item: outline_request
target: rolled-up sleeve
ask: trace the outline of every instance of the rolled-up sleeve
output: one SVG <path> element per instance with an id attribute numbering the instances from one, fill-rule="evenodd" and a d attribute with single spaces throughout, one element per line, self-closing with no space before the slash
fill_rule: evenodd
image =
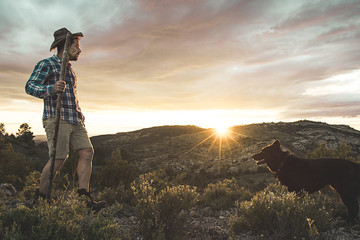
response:
<path id="1" fill-rule="evenodd" d="M 35 67 L 30 77 L 25 86 L 25 89 L 26 93 L 35 97 L 41 98 L 45 98 L 53 94 L 53 85 L 47 85 L 45 81 L 48 77 L 49 76 L 50 68 L 46 61 L 40 61 Z"/>

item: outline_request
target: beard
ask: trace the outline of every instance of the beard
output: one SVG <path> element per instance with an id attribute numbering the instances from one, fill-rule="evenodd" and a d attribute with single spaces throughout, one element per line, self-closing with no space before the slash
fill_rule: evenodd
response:
<path id="1" fill-rule="evenodd" d="M 69 54 L 69 61 L 77 61 L 78 60 L 79 54 L 74 54 L 76 55 Z"/>

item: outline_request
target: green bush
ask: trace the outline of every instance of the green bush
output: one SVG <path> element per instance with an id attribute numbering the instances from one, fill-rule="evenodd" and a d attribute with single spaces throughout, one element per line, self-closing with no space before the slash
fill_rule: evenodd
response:
<path id="1" fill-rule="evenodd" d="M 62 196 L 57 200 L 51 203 L 45 201 L 39 200 L 38 205 L 31 209 L 22 205 L 15 208 L 8 208 L 3 205 L 0 209 L 0 239 L 9 239 L 48 240 L 46 239 L 59 240 L 106 239 L 120 239 L 116 223 L 111 216 L 104 216 L 100 213 L 96 214 L 90 211 L 86 206 L 84 197 L 79 198 L 75 192 L 70 194 Z"/>
<path id="2" fill-rule="evenodd" d="M 111 157 L 105 160 L 105 164 L 102 166 L 97 166 L 97 168 L 94 168 L 94 175 L 93 173 L 94 185 L 102 188 L 107 187 L 115 187 L 121 184 L 125 185 L 130 187 L 131 182 L 138 176 L 138 172 L 134 164 L 130 163 L 122 158 L 122 155 L 120 149 L 115 149 L 112 153 Z"/>
<path id="3" fill-rule="evenodd" d="M 171 233 L 175 233 L 183 226 L 186 221 L 186 215 L 185 211 L 188 210 L 194 206 L 198 200 L 199 195 L 196 191 L 196 187 L 191 187 L 187 185 L 180 185 L 178 186 L 168 187 L 160 192 L 157 198 L 156 203 L 156 207 L 159 213 L 159 220 L 163 225 L 166 236 L 170 236 Z"/>
<path id="4" fill-rule="evenodd" d="M 98 199 L 100 199 L 106 201 L 108 205 L 112 205 L 116 203 L 121 203 L 130 205 L 134 205 L 134 198 L 133 193 L 131 189 L 126 187 L 122 184 L 120 184 L 117 186 L 112 188 L 108 187 L 105 188 L 97 194 Z"/>
<path id="5" fill-rule="evenodd" d="M 146 239 L 165 239 L 164 231 L 163 230 L 163 226 L 159 219 L 158 213 L 156 210 L 156 197 L 162 189 L 164 189 L 167 185 L 167 179 L 163 179 L 164 175 L 159 174 L 153 173 L 148 173 L 140 175 L 138 179 L 132 183 L 131 187 L 133 191 L 134 196 L 136 200 L 136 207 L 137 215 L 139 222 L 139 233 Z"/>
<path id="6" fill-rule="evenodd" d="M 29 171 L 29 165 L 24 155 L 14 149 L 13 145 L 11 143 L 7 142 L 2 138 L 0 140 L 0 183 L 9 183 L 13 185 L 17 189 L 22 189 L 22 183 Z"/>
<path id="7" fill-rule="evenodd" d="M 193 207 L 198 200 L 198 194 L 195 188 L 186 185 L 173 186 L 169 186 L 168 179 L 162 170 L 158 172 L 144 174 L 139 176 L 139 179 L 132 183 L 132 188 L 136 202 L 136 210 L 139 221 L 139 233 L 146 239 L 171 239 L 175 237 L 177 231 L 181 229 L 182 225 L 186 219 L 185 211 Z"/>
<path id="8" fill-rule="evenodd" d="M 252 195 L 249 190 L 239 186 L 239 183 L 233 178 L 231 179 L 225 179 L 221 181 L 214 184 L 208 184 L 200 198 L 200 202 L 201 206 L 206 207 L 210 207 L 213 211 L 217 211 L 222 209 L 226 209 L 230 208 L 234 206 L 236 200 L 242 201 L 251 199 Z"/>
<path id="9" fill-rule="evenodd" d="M 33 239 L 35 238 L 30 238 L 33 232 L 33 227 L 38 226 L 41 220 L 39 216 L 35 212 L 24 206 L 20 206 L 16 208 L 9 210 L 4 204 L 0 209 L 0 239 Z"/>
<path id="10" fill-rule="evenodd" d="M 37 171 L 33 171 L 25 178 L 25 182 L 23 190 L 21 193 L 21 194 L 25 200 L 29 200 L 34 198 L 35 196 L 36 189 L 40 188 L 39 187 L 39 185 L 41 173 Z"/>
<path id="11" fill-rule="evenodd" d="M 338 147 L 336 148 L 330 149 L 326 147 L 326 142 L 322 142 L 318 144 L 318 146 L 312 151 L 307 153 L 307 158 L 340 158 L 356 162 L 360 162 L 360 158 L 358 156 L 357 158 L 349 145 L 340 143 Z"/>
<path id="12" fill-rule="evenodd" d="M 87 215 L 87 217 L 83 219 L 82 224 L 81 222 L 82 228 L 82 234 L 81 239 L 92 240 L 106 239 L 107 240 L 128 239 L 127 233 L 119 233 L 119 227 L 114 220 L 113 217 L 118 210 L 119 212 L 122 207 L 123 206 L 115 204 L 112 207 L 105 209 L 98 214 L 91 215 Z"/>
<path id="13" fill-rule="evenodd" d="M 312 198 L 307 193 L 303 193 L 299 196 L 293 193 L 288 192 L 286 188 L 278 185 L 270 184 L 268 188 L 256 194 L 250 201 L 236 202 L 237 215 L 230 217 L 230 230 L 233 236 L 244 231 L 249 231 L 267 236 L 272 236 L 278 239 L 303 238 L 308 238 L 317 231 L 324 231 L 330 228 L 331 217 L 324 205 L 324 202 L 319 201 Z"/>

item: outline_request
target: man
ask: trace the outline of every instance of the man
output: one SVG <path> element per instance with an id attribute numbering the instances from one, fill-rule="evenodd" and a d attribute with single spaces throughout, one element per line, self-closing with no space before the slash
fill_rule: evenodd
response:
<path id="1" fill-rule="evenodd" d="M 78 191 L 79 195 L 86 195 L 89 199 L 88 206 L 93 209 L 98 210 L 105 207 L 106 202 L 97 202 L 93 201 L 90 195 L 89 188 L 90 177 L 92 169 L 93 148 L 84 125 L 84 116 L 81 111 L 77 97 L 77 79 L 70 63 L 67 65 L 66 72 L 65 81 L 56 81 L 60 78 L 61 62 L 67 33 L 71 33 L 71 42 L 68 51 L 68 57 L 69 61 L 77 61 L 80 53 L 80 38 L 84 36 L 81 32 L 73 34 L 64 27 L 54 32 L 54 41 L 51 46 L 50 51 L 57 48 L 57 54 L 41 61 L 36 65 L 25 87 L 26 93 L 39 98 L 42 98 L 44 102 L 43 123 L 46 132 L 49 149 L 49 156 L 54 151 L 53 140 L 55 129 L 55 122 L 56 104 L 58 93 L 63 93 L 62 102 L 62 108 L 60 111 L 60 123 L 56 149 L 54 169 L 54 176 L 68 157 L 69 151 L 69 144 L 79 157 L 77 168 L 79 190 Z M 38 195 L 42 197 L 46 197 L 49 182 L 51 159 L 49 159 L 42 172 L 39 186 Z"/>

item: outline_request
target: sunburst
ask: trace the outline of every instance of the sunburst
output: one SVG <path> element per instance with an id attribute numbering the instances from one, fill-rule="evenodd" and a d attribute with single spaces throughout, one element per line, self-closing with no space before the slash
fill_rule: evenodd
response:
<path id="1" fill-rule="evenodd" d="M 231 147 L 229 141 L 230 140 L 238 145 L 239 145 L 234 136 L 236 135 L 241 136 L 245 136 L 232 130 L 231 126 L 223 125 L 219 124 L 217 127 L 206 130 L 206 132 L 209 132 L 209 135 L 207 136 L 202 140 L 186 152 L 185 154 L 190 152 L 206 142 L 212 140 L 211 146 L 209 147 L 208 152 L 217 144 L 218 146 L 218 171 L 220 171 L 221 164 L 224 145 L 226 145 L 230 152 L 231 152 Z"/>
<path id="2" fill-rule="evenodd" d="M 215 131 L 217 135 L 221 136 L 219 137 L 226 136 L 229 132 L 229 127 L 224 125 L 223 126 L 219 126 L 214 128 Z"/>

